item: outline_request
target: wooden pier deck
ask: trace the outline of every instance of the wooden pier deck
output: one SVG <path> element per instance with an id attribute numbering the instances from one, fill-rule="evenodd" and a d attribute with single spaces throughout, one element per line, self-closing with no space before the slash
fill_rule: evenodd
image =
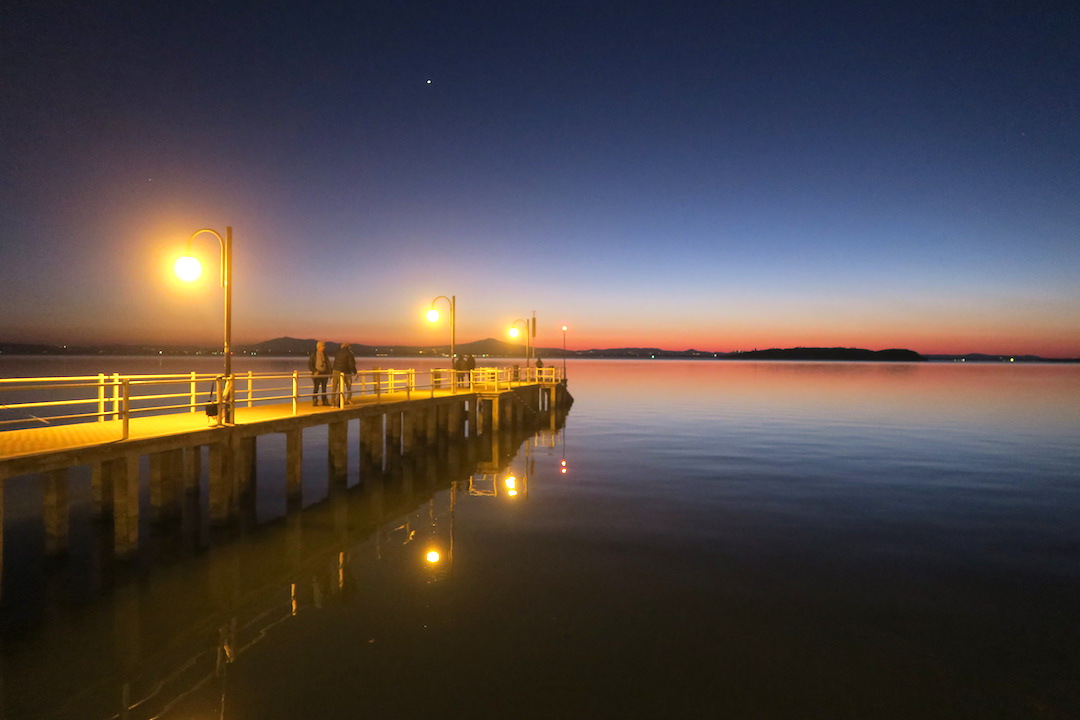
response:
<path id="1" fill-rule="evenodd" d="M 44 471 L 69 463 L 66 456 L 96 447 L 120 442 L 129 443 L 158 440 L 166 437 L 217 430 L 216 422 L 200 411 L 132 417 L 128 422 L 128 437 L 123 440 L 123 420 L 112 420 L 66 424 L 45 424 L 41 426 L 0 432 L 0 468 L 7 469 L 0 476 Z M 277 403 L 235 408 L 234 425 L 241 427 L 288 420 L 301 427 L 313 424 L 325 424 L 337 418 L 355 416 L 357 410 L 401 403 L 439 398 L 498 395 L 493 393 L 463 391 L 454 393 L 447 389 L 412 393 L 404 392 L 357 396 L 343 408 L 311 405 L 303 402 L 297 404 L 294 414 L 293 403 Z"/>

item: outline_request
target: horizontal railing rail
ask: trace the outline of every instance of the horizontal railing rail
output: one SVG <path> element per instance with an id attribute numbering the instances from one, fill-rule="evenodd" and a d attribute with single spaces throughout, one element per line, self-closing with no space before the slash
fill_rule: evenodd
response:
<path id="1" fill-rule="evenodd" d="M 293 371 L 282 373 L 235 373 L 228 380 L 219 374 L 199 373 L 148 375 L 99 374 L 95 376 L 0 378 L 0 431 L 45 425 L 64 425 L 83 422 L 126 421 L 132 417 L 182 412 L 197 412 L 215 404 L 219 410 L 291 401 L 295 415 L 301 403 L 314 399 L 311 374 Z M 383 396 L 397 396 L 404 393 L 408 400 L 421 391 L 432 397 L 438 392 L 496 392 L 527 384 L 557 384 L 563 379 L 559 368 L 483 367 L 465 371 L 450 368 L 414 369 L 364 369 L 351 376 L 351 388 L 342 375 L 333 375 L 326 394 L 334 396 L 337 407 L 344 407 L 352 397 L 375 396 L 380 403 Z M 225 421 L 226 412 L 216 412 L 218 424 Z M 228 404 L 220 400 L 228 395 Z"/>

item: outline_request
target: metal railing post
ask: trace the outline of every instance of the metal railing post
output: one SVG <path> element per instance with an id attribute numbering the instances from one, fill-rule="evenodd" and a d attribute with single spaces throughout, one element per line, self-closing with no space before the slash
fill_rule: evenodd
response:
<path id="1" fill-rule="evenodd" d="M 219 426 L 223 425 L 225 421 L 225 416 L 228 411 L 229 404 L 223 394 L 228 381 L 222 376 L 218 376 L 215 380 L 215 395 L 218 406 L 218 412 L 216 416 L 217 421 L 215 425 Z"/>
<path id="2" fill-rule="evenodd" d="M 247 407 L 253 407 L 253 372 L 249 370 L 247 374 Z"/>
<path id="3" fill-rule="evenodd" d="M 298 415 L 299 390 L 299 371 L 294 370 L 292 374 L 292 415 Z"/>
<path id="4" fill-rule="evenodd" d="M 112 412 L 114 420 L 120 419 L 120 377 L 119 373 L 113 373 L 112 377 L 113 393 L 113 405 Z"/>
<path id="5" fill-rule="evenodd" d="M 197 407 L 197 373 L 193 370 L 190 374 L 190 412 L 195 414 Z"/>
<path id="6" fill-rule="evenodd" d="M 129 437 L 130 405 L 130 394 L 129 379 L 126 378 L 122 380 L 121 397 L 121 404 L 120 408 L 122 424 L 122 439 L 126 441 Z"/>
<path id="7" fill-rule="evenodd" d="M 98 373 L 98 401 L 97 422 L 105 422 L 105 404 L 106 400 L 105 387 L 105 373 Z"/>

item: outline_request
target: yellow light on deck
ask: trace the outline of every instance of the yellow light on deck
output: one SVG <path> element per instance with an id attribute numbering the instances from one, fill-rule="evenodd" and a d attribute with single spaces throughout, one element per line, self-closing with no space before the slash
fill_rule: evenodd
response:
<path id="1" fill-rule="evenodd" d="M 438 321 L 440 317 L 439 311 L 433 308 L 426 313 L 427 320 L 434 323 Z"/>
<path id="2" fill-rule="evenodd" d="M 201 275 L 201 264 L 198 259 L 190 256 L 185 256 L 177 259 L 174 266 L 174 270 L 177 276 L 183 281 L 190 282 L 197 280 Z"/>
<path id="3" fill-rule="evenodd" d="M 510 476 L 506 478 L 505 483 L 506 488 L 512 490 L 516 488 L 516 476 Z"/>
<path id="4" fill-rule="evenodd" d="M 441 556 L 439 552 L 434 550 L 430 550 L 426 555 L 426 560 L 430 563 L 434 564 L 440 562 Z"/>

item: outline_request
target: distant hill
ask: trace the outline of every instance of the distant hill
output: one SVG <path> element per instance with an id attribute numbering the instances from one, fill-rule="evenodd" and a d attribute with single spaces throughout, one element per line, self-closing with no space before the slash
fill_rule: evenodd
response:
<path id="1" fill-rule="evenodd" d="M 542 347 L 534 349 L 534 356 L 546 358 L 579 358 L 769 360 L 932 362 L 1041 362 L 1078 363 L 1080 359 L 1048 359 L 1032 355 L 1013 356 L 980 354 L 952 355 L 922 355 L 909 349 L 890 349 L 878 351 L 856 348 L 818 348 L 814 347 L 778 348 L 723 353 L 693 349 L 681 350 L 668 350 L 652 347 L 632 347 L 565 351 L 561 348 Z M 207 347 L 187 345 L 59 345 L 10 343 L 0 342 L 0 354 L 17 355 L 104 355 L 108 356 L 169 355 L 221 355 L 221 346 Z M 236 346 L 233 352 L 238 355 L 307 356 L 314 348 L 317 340 L 292 338 L 286 336 L 253 344 Z M 359 357 L 444 357 L 449 355 L 448 344 L 419 346 L 351 344 L 354 354 Z M 507 342 L 493 338 L 458 344 L 455 349 L 460 354 L 471 354 L 476 357 L 523 358 L 525 353 L 524 344 Z M 327 341 L 328 351 L 335 352 L 343 340 Z"/>
<path id="2" fill-rule="evenodd" d="M 835 348 L 795 347 L 797 348 L 757 350 L 729 354 L 726 359 L 745 360 L 858 361 L 863 362 L 925 362 L 926 358 L 914 351 L 906 349 L 888 349 L 879 351 L 857 348 Z"/>
<path id="3" fill-rule="evenodd" d="M 993 355 L 977 353 L 972 353 L 961 355 L 930 355 L 926 356 L 929 361 L 938 362 L 1009 363 L 1080 363 L 1080 358 L 1060 358 L 1056 359 L 1046 358 L 1034 355 Z"/>
<path id="4" fill-rule="evenodd" d="M 365 357 L 389 356 L 400 357 L 447 356 L 450 350 L 449 345 L 414 346 L 396 345 L 383 345 L 377 346 L 351 342 L 351 349 L 355 355 Z M 313 339 L 299 339 L 288 337 L 282 337 L 259 343 L 238 347 L 237 353 L 280 356 L 297 355 L 308 355 L 314 350 L 317 341 Z M 478 357 L 523 357 L 525 352 L 523 344 L 510 343 L 490 338 L 483 340 L 457 344 L 454 350 L 459 354 L 471 354 Z M 326 341 L 328 351 L 335 352 L 343 341 Z"/>

